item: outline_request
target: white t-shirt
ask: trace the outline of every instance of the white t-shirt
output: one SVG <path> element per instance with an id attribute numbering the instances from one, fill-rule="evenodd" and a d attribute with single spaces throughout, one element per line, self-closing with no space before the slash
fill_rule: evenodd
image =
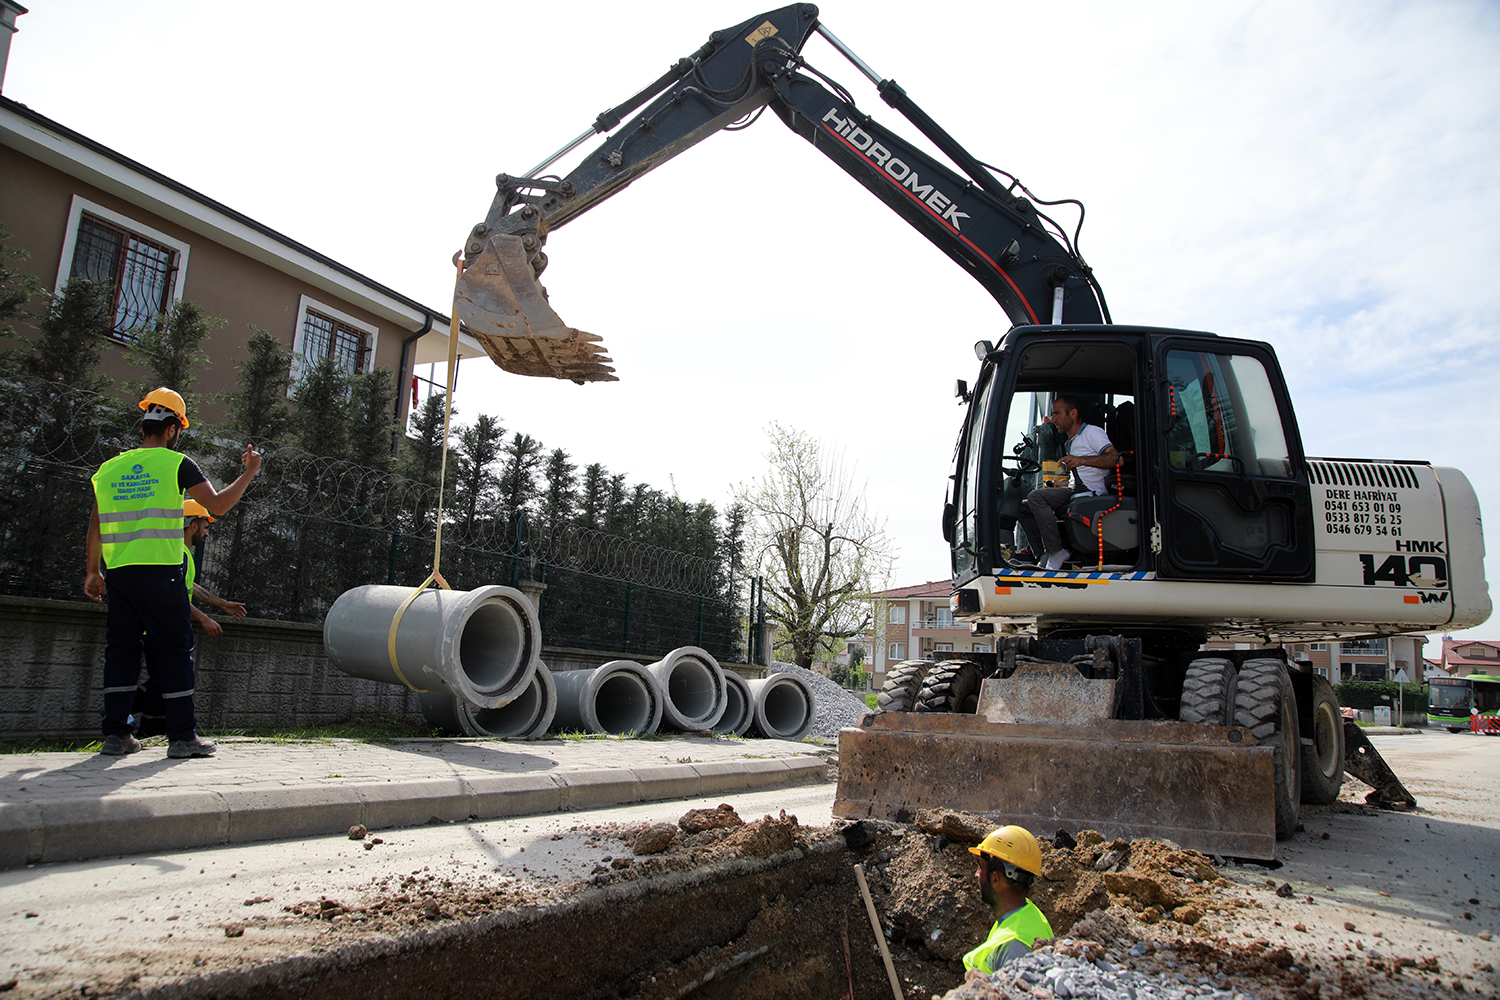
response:
<path id="1" fill-rule="evenodd" d="M 1101 454 L 1112 445 L 1103 429 L 1095 425 L 1084 423 L 1076 435 L 1069 440 L 1068 454 L 1083 457 L 1093 456 Z M 1094 494 L 1101 495 L 1107 492 L 1108 470 L 1090 466 L 1079 466 L 1076 470 L 1082 483 Z"/>

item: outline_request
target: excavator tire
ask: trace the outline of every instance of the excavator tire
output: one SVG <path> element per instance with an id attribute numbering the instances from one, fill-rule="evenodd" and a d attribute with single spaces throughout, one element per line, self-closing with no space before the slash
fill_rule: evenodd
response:
<path id="1" fill-rule="evenodd" d="M 1230 720 L 1237 683 L 1237 670 L 1229 659 L 1209 657 L 1196 659 L 1190 663 L 1185 677 L 1179 711 L 1179 721 L 1222 726 L 1232 724 Z"/>
<path id="2" fill-rule="evenodd" d="M 928 671 L 933 664 L 925 660 L 908 660 L 897 664 L 889 670 L 881 691 L 877 696 L 877 711 L 882 712 L 908 712 L 916 710 L 918 695 Z"/>
<path id="3" fill-rule="evenodd" d="M 1311 745 L 1304 743 L 1301 747 L 1301 801 L 1305 803 L 1325 805 L 1336 801 L 1344 778 L 1344 754 L 1343 721 L 1333 687 L 1326 678 L 1316 675 L 1312 682 L 1312 720 Z"/>
<path id="4" fill-rule="evenodd" d="M 1291 836 L 1299 825 L 1301 794 L 1301 752 L 1293 687 L 1286 664 L 1280 659 L 1258 658 L 1245 661 L 1240 667 L 1234 701 L 1232 724 L 1250 729 L 1259 746 L 1273 746 L 1276 835 L 1281 839 Z"/>
<path id="5" fill-rule="evenodd" d="M 941 662 L 933 666 L 922 685 L 916 708 L 917 712 L 946 712 L 962 714 L 976 714 L 983 676 L 979 666 L 971 661 L 952 660 Z"/>

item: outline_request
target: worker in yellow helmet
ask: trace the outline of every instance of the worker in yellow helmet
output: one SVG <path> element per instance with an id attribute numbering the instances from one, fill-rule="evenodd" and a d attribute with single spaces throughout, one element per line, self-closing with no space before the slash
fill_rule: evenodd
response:
<path id="1" fill-rule="evenodd" d="M 222 626 L 203 612 L 192 602 L 196 600 L 207 602 L 233 617 L 244 618 L 247 612 L 244 604 L 220 598 L 196 581 L 196 561 L 193 550 L 206 540 L 209 526 L 215 519 L 202 504 L 188 497 L 183 503 L 184 528 L 183 537 L 185 579 L 191 617 L 211 638 L 222 634 Z M 138 683 L 132 714 L 136 737 L 145 738 L 165 734 L 165 710 L 159 687 L 154 677 L 148 676 Z"/>
<path id="2" fill-rule="evenodd" d="M 1041 852 L 1036 838 L 1022 827 L 1011 825 L 993 831 L 976 847 L 968 849 L 979 858 L 977 875 L 982 899 L 990 908 L 996 919 L 986 940 L 963 957 L 965 969 L 988 974 L 1019 957 L 1029 954 L 1036 940 L 1051 939 L 1053 933 L 1047 918 L 1026 896 L 1041 868 Z"/>
<path id="3" fill-rule="evenodd" d="M 164 387 L 153 390 L 139 402 L 141 445 L 105 462 L 92 478 L 95 504 L 88 531 L 84 591 L 95 602 L 109 596 L 104 674 L 103 753 L 117 756 L 138 751 L 142 746 L 132 733 L 131 716 L 143 654 L 148 674 L 155 678 L 162 693 L 169 758 L 212 756 L 215 744 L 198 736 L 193 705 L 193 640 L 184 575 L 182 493 L 188 493 L 211 513 L 222 515 L 236 504 L 261 466 L 261 455 L 248 446 L 242 457 L 243 473 L 222 492 L 215 489 L 193 460 L 175 451 L 182 431 L 189 426 L 185 403 L 179 393 Z"/>

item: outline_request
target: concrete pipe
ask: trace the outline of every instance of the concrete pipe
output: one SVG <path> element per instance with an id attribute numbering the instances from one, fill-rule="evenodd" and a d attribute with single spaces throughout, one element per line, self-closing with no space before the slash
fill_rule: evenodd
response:
<path id="1" fill-rule="evenodd" d="M 675 649 L 662 658 L 646 667 L 655 677 L 664 696 L 662 726 L 670 729 L 701 732 L 711 730 L 724 713 L 727 703 L 725 673 L 712 655 L 700 647 L 686 646 Z"/>
<path id="2" fill-rule="evenodd" d="M 449 732 L 471 737 L 497 739 L 529 739 L 542 737 L 551 725 L 557 706 L 557 692 L 551 673 L 544 663 L 539 663 L 532 680 L 526 691 L 506 705 L 496 709 L 477 708 L 445 692 L 429 692 L 419 695 L 419 703 L 424 716 L 430 724 Z"/>
<path id="3" fill-rule="evenodd" d="M 716 734 L 742 736 L 747 732 L 754 721 L 753 701 L 748 681 L 737 673 L 730 670 L 724 670 L 726 701 L 726 708 L 719 721 L 711 730 Z"/>
<path id="4" fill-rule="evenodd" d="M 520 591 L 504 586 L 487 586 L 469 592 L 426 589 L 407 608 L 399 626 L 396 644 L 398 675 L 388 653 L 388 637 L 396 612 L 411 593 L 409 587 L 365 586 L 346 591 L 333 603 L 324 622 L 324 642 L 330 663 L 349 675 L 436 693 L 447 692 L 478 708 L 499 708 L 525 693 L 538 667 L 542 634 L 533 605 Z"/>
<path id="5" fill-rule="evenodd" d="M 801 739 L 809 730 L 815 719 L 815 698 L 810 684 L 792 672 L 773 674 L 767 678 L 749 681 L 754 715 L 754 730 L 764 737 L 791 740 Z"/>
<path id="6" fill-rule="evenodd" d="M 614 735 L 651 733 L 656 731 L 662 720 L 664 698 L 654 677 L 641 663 L 614 659 L 592 670 L 557 671 L 552 674 L 557 692 L 557 707 L 552 727 L 556 731 L 583 730 Z"/>

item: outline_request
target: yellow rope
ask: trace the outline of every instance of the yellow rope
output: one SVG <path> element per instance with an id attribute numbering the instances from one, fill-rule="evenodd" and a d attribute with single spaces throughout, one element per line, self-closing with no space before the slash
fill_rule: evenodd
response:
<path id="1" fill-rule="evenodd" d="M 393 670 L 399 680 L 411 690 L 423 694 L 426 690 L 415 687 L 400 668 L 397 652 L 397 630 L 406 611 L 416 598 L 435 582 L 444 589 L 452 589 L 440 572 L 443 517 L 443 505 L 449 432 L 451 423 L 453 384 L 456 372 L 460 322 L 455 308 L 451 317 L 445 396 L 445 404 L 438 499 L 436 509 L 436 527 L 432 571 L 424 581 L 407 596 L 394 615 L 388 636 L 388 657 Z M 453 259 L 460 279 L 463 271 L 461 255 L 456 253 Z"/>

